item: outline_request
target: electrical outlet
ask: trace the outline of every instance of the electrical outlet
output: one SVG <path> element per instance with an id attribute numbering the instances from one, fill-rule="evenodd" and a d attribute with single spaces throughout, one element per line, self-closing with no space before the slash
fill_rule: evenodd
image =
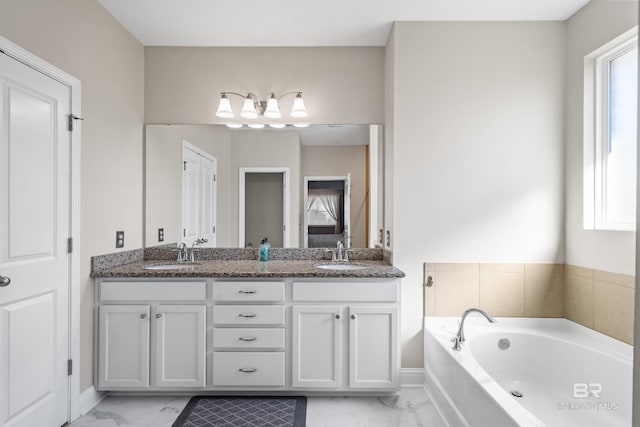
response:
<path id="1" fill-rule="evenodd" d="M 163 228 L 159 228 L 158 231 L 158 240 L 159 242 L 163 242 L 164 240 L 164 230 Z"/>
<path id="2" fill-rule="evenodd" d="M 116 231 L 116 248 L 123 248 L 124 246 L 124 231 Z"/>

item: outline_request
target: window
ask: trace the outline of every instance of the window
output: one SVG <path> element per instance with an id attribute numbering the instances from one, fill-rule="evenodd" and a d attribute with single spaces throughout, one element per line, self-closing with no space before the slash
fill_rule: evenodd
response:
<path id="1" fill-rule="evenodd" d="M 585 224 L 585 228 L 608 230 L 635 230 L 636 204 L 636 173 L 637 153 L 638 61 L 637 28 L 599 49 L 585 58 Z"/>

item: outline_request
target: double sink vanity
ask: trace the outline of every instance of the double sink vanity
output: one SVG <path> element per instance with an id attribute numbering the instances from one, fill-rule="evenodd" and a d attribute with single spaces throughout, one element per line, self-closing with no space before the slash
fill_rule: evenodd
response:
<path id="1" fill-rule="evenodd" d="M 175 263 L 175 253 L 163 248 L 150 250 L 125 263 L 100 260 L 93 261 L 92 275 L 96 280 L 95 305 L 95 385 L 100 391 L 213 391 L 318 392 L 346 394 L 387 393 L 398 391 L 400 364 L 399 324 L 401 271 L 391 265 L 381 249 L 355 249 L 350 263 L 333 263 L 322 249 L 274 249 L 270 261 L 258 263 L 254 249 L 205 249 L 196 264 Z"/>

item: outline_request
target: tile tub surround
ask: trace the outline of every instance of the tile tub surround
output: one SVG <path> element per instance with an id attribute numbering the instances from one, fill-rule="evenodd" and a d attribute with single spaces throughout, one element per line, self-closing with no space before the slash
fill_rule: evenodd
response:
<path id="1" fill-rule="evenodd" d="M 321 397 L 309 396 L 307 406 L 307 427 L 420 427 L 424 426 L 435 427 L 443 427 L 447 425 L 439 416 L 437 411 L 423 389 L 419 388 L 401 389 L 399 396 L 379 397 Z M 110 395 L 86 414 L 70 424 L 70 427 L 88 427 L 145 426 L 170 427 L 191 396 L 116 396 Z"/>
<path id="2" fill-rule="evenodd" d="M 425 289 L 425 308 L 427 316 L 459 316 L 468 307 L 480 307 L 494 316 L 505 317 L 563 317 L 632 345 L 635 283 L 633 276 L 613 273 L 563 264 L 529 264 L 521 263 L 500 264 L 478 263 L 426 263 L 425 276 L 433 276 L 434 286 Z"/>
<path id="3" fill-rule="evenodd" d="M 324 264 L 325 260 L 295 260 L 289 261 L 275 260 L 260 262 L 255 260 L 235 261 L 219 260 L 201 261 L 195 265 L 185 264 L 184 268 L 173 270 L 153 270 L 145 269 L 144 265 L 166 264 L 168 261 L 158 260 L 140 261 L 116 267 L 93 270 L 90 276 L 94 278 L 122 278 L 126 277 L 137 278 L 191 278 L 198 277 L 221 278 L 342 278 L 401 278 L 405 276 L 403 272 L 396 268 L 381 261 L 356 261 L 358 265 L 367 266 L 363 269 L 345 270 L 335 270 L 321 269 L 316 267 L 320 262 Z M 176 262 L 172 260 L 171 264 Z"/>

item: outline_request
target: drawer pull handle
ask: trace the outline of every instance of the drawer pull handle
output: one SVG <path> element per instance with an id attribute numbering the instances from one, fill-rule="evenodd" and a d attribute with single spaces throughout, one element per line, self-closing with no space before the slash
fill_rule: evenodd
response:
<path id="1" fill-rule="evenodd" d="M 237 316 L 245 318 L 254 318 L 258 316 L 254 313 L 241 313 Z"/>
<path id="2" fill-rule="evenodd" d="M 253 336 L 242 336 L 238 338 L 240 341 L 249 342 L 257 341 L 257 337 Z"/>
<path id="3" fill-rule="evenodd" d="M 241 294 L 256 294 L 257 292 L 258 291 L 254 289 L 252 290 L 239 290 L 238 293 Z"/>
<path id="4" fill-rule="evenodd" d="M 257 372 L 257 369 L 255 368 L 241 368 L 237 371 L 244 373 L 253 373 Z"/>

